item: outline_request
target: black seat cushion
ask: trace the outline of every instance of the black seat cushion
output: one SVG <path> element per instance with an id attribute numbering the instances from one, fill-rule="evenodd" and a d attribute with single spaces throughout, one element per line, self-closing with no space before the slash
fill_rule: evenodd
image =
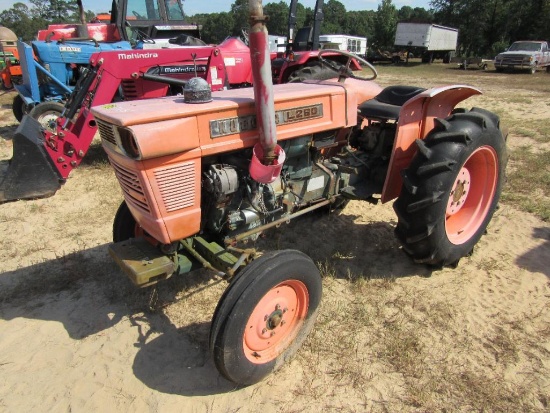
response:
<path id="1" fill-rule="evenodd" d="M 359 105 L 360 114 L 368 118 L 374 118 L 387 120 L 392 119 L 397 119 L 402 105 L 411 98 L 424 91 L 426 89 L 412 86 L 395 85 L 387 87 L 375 97 Z"/>

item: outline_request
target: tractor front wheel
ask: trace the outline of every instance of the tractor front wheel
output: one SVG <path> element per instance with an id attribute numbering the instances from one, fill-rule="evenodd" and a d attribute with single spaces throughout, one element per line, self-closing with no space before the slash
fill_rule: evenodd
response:
<path id="1" fill-rule="evenodd" d="M 465 113 L 457 113 L 444 120 L 436 119 L 436 126 L 423 141 L 417 140 L 418 150 L 409 167 L 403 174 L 403 187 L 400 195 L 394 206 L 398 219 L 396 233 L 406 251 L 415 261 L 436 267 L 455 266 L 461 258 L 471 253 L 475 245 L 483 234 L 496 208 L 502 189 L 507 159 L 505 141 L 499 129 L 499 120 L 497 116 L 487 111 L 475 108 Z"/>
<path id="2" fill-rule="evenodd" d="M 135 238 L 139 228 L 126 203 L 123 201 L 116 212 L 115 217 L 113 224 L 113 242 L 115 243 L 127 240 L 131 238 Z"/>
<path id="3" fill-rule="evenodd" d="M 30 111 L 29 115 L 39 122 L 43 128 L 51 132 L 57 132 L 57 119 L 61 116 L 64 109 L 64 105 L 58 102 L 50 102 L 44 102 L 37 105 Z"/>
<path id="4" fill-rule="evenodd" d="M 128 239 L 142 237 L 153 245 L 157 245 L 158 241 L 148 234 L 136 221 L 132 215 L 125 201 L 123 201 L 116 212 L 113 224 L 113 242 L 115 243 L 128 240 Z"/>
<path id="5" fill-rule="evenodd" d="M 285 250 L 267 253 L 252 262 L 237 275 L 223 295 L 213 316 L 210 335 L 210 346 L 215 364 L 220 373 L 230 381 L 243 385 L 248 385 L 256 383 L 281 366 L 297 351 L 313 327 L 317 314 L 322 292 L 322 285 L 319 271 L 311 259 L 301 252 L 293 250 Z"/>

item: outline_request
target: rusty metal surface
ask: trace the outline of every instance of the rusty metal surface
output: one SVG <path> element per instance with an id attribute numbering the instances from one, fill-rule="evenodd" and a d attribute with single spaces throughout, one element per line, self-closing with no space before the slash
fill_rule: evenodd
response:
<path id="1" fill-rule="evenodd" d="M 252 67 L 254 95 L 256 104 L 256 115 L 261 144 L 264 150 L 264 158 L 261 162 L 267 165 L 271 164 L 276 157 L 274 151 L 277 142 L 274 103 L 274 97 L 269 46 L 268 33 L 265 24 L 266 18 L 263 13 L 263 9 L 261 0 L 249 0 L 250 26 L 249 43 Z"/>

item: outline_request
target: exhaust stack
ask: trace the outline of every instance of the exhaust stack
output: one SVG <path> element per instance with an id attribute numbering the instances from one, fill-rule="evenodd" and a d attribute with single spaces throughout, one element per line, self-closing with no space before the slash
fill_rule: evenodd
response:
<path id="1" fill-rule="evenodd" d="M 249 43 L 251 58 L 253 81 L 254 96 L 256 104 L 256 116 L 260 139 L 259 143 L 255 145 L 249 171 L 253 179 L 261 183 L 271 183 L 279 176 L 285 157 L 283 149 L 277 144 L 273 87 L 270 55 L 268 45 L 268 33 L 265 23 L 267 18 L 263 13 L 262 0 L 249 0 L 250 29 L 249 34 Z"/>

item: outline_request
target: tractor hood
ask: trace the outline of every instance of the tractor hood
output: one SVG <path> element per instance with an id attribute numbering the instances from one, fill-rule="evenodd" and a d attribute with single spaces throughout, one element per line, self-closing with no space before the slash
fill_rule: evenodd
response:
<path id="1" fill-rule="evenodd" d="M 183 97 L 172 97 L 115 103 L 95 107 L 91 110 L 97 120 L 104 147 L 135 159 L 147 159 L 179 153 L 201 146 L 203 156 L 252 146 L 260 139 L 256 121 L 256 110 L 253 90 L 248 88 L 213 92 L 211 102 L 200 104 L 185 104 Z M 335 80 L 306 84 L 284 84 L 275 86 L 275 114 L 277 133 L 280 140 L 311 134 L 320 131 L 354 126 L 357 121 L 356 109 L 358 104 L 375 96 L 381 91 L 381 87 L 372 82 L 347 79 L 345 83 L 340 83 Z"/>

